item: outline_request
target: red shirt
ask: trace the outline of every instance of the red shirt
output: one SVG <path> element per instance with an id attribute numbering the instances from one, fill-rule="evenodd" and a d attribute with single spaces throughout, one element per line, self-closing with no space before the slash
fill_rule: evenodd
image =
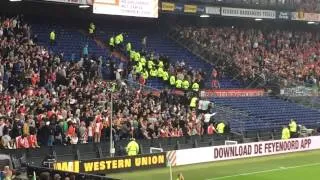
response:
<path id="1" fill-rule="evenodd" d="M 36 145 L 37 139 L 36 135 L 30 135 L 28 138 L 28 140 L 30 147 L 34 147 Z"/>

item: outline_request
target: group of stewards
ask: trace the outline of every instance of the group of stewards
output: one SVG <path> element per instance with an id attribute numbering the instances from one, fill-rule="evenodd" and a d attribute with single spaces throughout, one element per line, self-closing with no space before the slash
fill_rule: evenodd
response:
<path id="1" fill-rule="evenodd" d="M 297 124 L 295 120 L 293 119 L 292 118 L 288 126 L 283 126 L 282 133 L 282 139 L 285 140 L 292 138 L 297 138 L 298 136 L 297 128 Z"/>
<path id="2" fill-rule="evenodd" d="M 89 36 L 93 37 L 96 29 L 95 25 L 92 21 L 89 25 L 88 32 Z M 56 40 L 56 35 L 55 30 L 52 30 L 49 35 L 50 43 L 52 45 L 54 45 Z"/>
<path id="3" fill-rule="evenodd" d="M 191 90 L 195 92 L 198 92 L 200 88 L 199 82 L 195 81 L 191 82 L 187 79 L 180 79 L 175 76 L 175 74 L 170 74 L 167 70 L 164 65 L 164 61 L 160 60 L 155 60 L 152 55 L 151 55 L 149 59 L 148 59 L 138 51 L 133 50 L 130 42 L 128 42 L 125 47 L 125 51 L 129 54 L 130 60 L 134 64 L 133 69 L 134 67 L 134 72 L 141 75 L 145 81 L 150 78 L 157 78 L 161 79 L 177 89 L 185 90 L 186 91 Z M 121 32 L 119 35 L 113 36 L 109 39 L 109 46 L 111 50 L 122 45 L 123 45 L 124 41 L 123 35 Z"/>

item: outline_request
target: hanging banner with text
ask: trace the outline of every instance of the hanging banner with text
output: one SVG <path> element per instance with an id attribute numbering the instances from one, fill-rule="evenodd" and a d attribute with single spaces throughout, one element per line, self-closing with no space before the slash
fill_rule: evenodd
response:
<path id="1" fill-rule="evenodd" d="M 205 7 L 205 10 L 206 14 L 213 15 L 220 15 L 220 7 Z"/>
<path id="2" fill-rule="evenodd" d="M 292 16 L 292 20 L 305 21 L 311 21 L 320 22 L 320 14 L 314 13 L 305 13 L 302 11 L 298 11 L 300 12 L 292 12 L 291 15 Z"/>
<path id="3" fill-rule="evenodd" d="M 221 10 L 221 15 L 224 16 L 242 17 L 253 18 L 257 18 L 272 19 L 276 19 L 276 11 L 270 10 L 265 10 L 251 9 L 233 8 L 226 7 L 222 7 Z"/>
<path id="4" fill-rule="evenodd" d="M 142 169 L 149 169 L 153 168 L 166 167 L 166 153 L 157 153 L 155 154 L 150 154 L 134 156 L 117 157 L 111 158 L 102 159 L 84 160 L 79 161 L 61 162 L 54 163 L 54 169 L 59 170 L 71 172 L 82 173 L 94 173 L 105 174 L 119 172 L 125 172 Z"/>
<path id="5" fill-rule="evenodd" d="M 204 90 L 200 91 L 200 97 L 203 98 L 220 97 L 252 97 L 263 96 L 264 94 L 264 90 L 262 89 L 229 89 L 221 90 L 223 89 L 219 89 L 215 90 Z"/>
<path id="6" fill-rule="evenodd" d="M 295 139 L 283 140 L 268 141 L 260 142 L 248 143 L 233 145 L 228 145 L 218 146 L 199 148 L 188 149 L 182 150 L 178 150 L 174 153 L 170 153 L 171 157 L 173 154 L 175 157 L 169 159 L 175 159 L 174 163 L 176 166 L 192 164 L 226 160 L 263 156 L 279 154 L 312 150 L 320 149 L 320 136 L 312 136 L 314 137 L 299 138 Z"/>
<path id="7" fill-rule="evenodd" d="M 105 14 L 114 15 L 129 16 L 142 17 L 157 18 L 158 16 L 158 0 L 95 0 L 93 6 L 93 13 L 98 14 Z"/>

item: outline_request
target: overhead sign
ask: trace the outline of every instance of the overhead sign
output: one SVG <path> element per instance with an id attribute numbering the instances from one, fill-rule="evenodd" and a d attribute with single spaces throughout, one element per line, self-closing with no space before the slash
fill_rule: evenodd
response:
<path id="1" fill-rule="evenodd" d="M 146 17 L 153 18 L 157 18 L 158 16 L 158 0 L 95 0 L 93 6 L 93 13 L 100 14 L 118 15 L 127 16 Z"/>
<path id="2" fill-rule="evenodd" d="M 220 7 L 205 7 L 205 10 L 206 14 L 216 15 L 220 15 Z"/>
<path id="3" fill-rule="evenodd" d="M 152 154 L 133 156 L 118 157 L 102 159 L 85 160 L 79 161 L 62 162 L 58 162 L 54 164 L 54 169 L 59 170 L 71 172 L 94 173 L 99 173 L 104 174 L 118 172 L 131 171 L 141 169 L 147 169 L 159 167 L 166 167 L 166 153 L 158 153 L 156 154 Z"/>
<path id="4" fill-rule="evenodd" d="M 78 4 L 81 5 L 87 4 L 92 5 L 92 0 L 46 0 L 44 1 L 49 1 L 61 3 Z"/>
<path id="5" fill-rule="evenodd" d="M 292 12 L 291 14 L 292 16 L 292 20 L 308 21 L 314 21 L 319 22 L 320 20 L 320 14 L 314 13 L 305 13 L 302 11 L 298 11 L 300 12 Z"/>
<path id="6" fill-rule="evenodd" d="M 175 4 L 173 3 L 166 2 L 162 2 L 161 5 L 161 10 L 164 11 L 169 11 L 173 12 L 175 9 Z"/>
<path id="7" fill-rule="evenodd" d="M 168 152 L 167 155 L 169 162 L 173 165 L 178 165 L 176 166 L 184 165 L 216 161 L 236 159 L 262 156 L 280 154 L 285 153 L 305 151 L 311 150 L 320 149 L 320 136 L 315 136 L 311 137 L 284 140 L 266 141 L 262 142 L 246 143 L 234 145 L 228 145 L 198 148 L 179 150 L 173 152 Z"/>
<path id="8" fill-rule="evenodd" d="M 187 13 L 197 13 L 197 5 L 184 5 L 184 12 Z"/>
<path id="9" fill-rule="evenodd" d="M 292 13 L 290 12 L 278 11 L 277 14 L 277 19 L 290 20 L 291 20 L 291 17 Z"/>
<path id="10" fill-rule="evenodd" d="M 233 8 L 226 7 L 222 7 L 221 10 L 221 15 L 224 16 L 242 17 L 253 18 L 260 18 L 271 19 L 275 19 L 276 17 L 276 11 L 270 10 L 265 10 L 251 9 Z"/>

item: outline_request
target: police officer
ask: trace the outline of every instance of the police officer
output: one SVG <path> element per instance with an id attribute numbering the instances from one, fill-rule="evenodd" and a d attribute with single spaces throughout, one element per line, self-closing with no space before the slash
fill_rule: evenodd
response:
<path id="1" fill-rule="evenodd" d="M 289 124 L 290 136 L 292 138 L 297 138 L 297 125 L 295 120 L 293 119 L 292 118 Z"/>
<path id="2" fill-rule="evenodd" d="M 169 75 L 167 71 L 165 71 L 164 70 L 163 75 L 162 77 L 164 81 L 168 81 L 169 77 Z"/>
<path id="3" fill-rule="evenodd" d="M 169 82 L 170 80 L 170 85 L 173 86 L 175 86 L 176 82 L 176 79 L 174 75 L 171 75 L 170 78 Z"/>
<path id="4" fill-rule="evenodd" d="M 135 63 L 136 62 L 140 61 L 140 53 L 138 52 L 136 52 L 134 58 Z"/>
<path id="5" fill-rule="evenodd" d="M 195 81 L 192 85 L 192 90 L 196 92 L 200 91 L 199 90 L 199 84 Z"/>
<path id="6" fill-rule="evenodd" d="M 154 65 L 154 63 L 152 59 L 150 58 L 147 62 L 147 66 L 149 70 L 153 69 Z"/>
<path id="7" fill-rule="evenodd" d="M 225 130 L 225 126 L 226 126 L 224 122 L 220 122 L 217 126 L 217 128 L 216 129 L 218 134 L 224 134 Z"/>
<path id="8" fill-rule="evenodd" d="M 197 106 L 198 97 L 197 96 L 193 96 L 191 99 L 190 104 L 191 105 L 189 105 L 191 109 L 195 109 Z"/>
<path id="9" fill-rule="evenodd" d="M 290 131 L 288 127 L 289 126 L 283 126 L 282 133 L 282 139 L 285 140 L 290 139 Z"/>
<path id="10" fill-rule="evenodd" d="M 50 34 L 50 38 L 49 36 L 50 40 L 50 44 L 53 45 L 55 44 L 56 36 L 55 32 L 53 29 Z"/>
<path id="11" fill-rule="evenodd" d="M 95 24 L 91 22 L 89 26 L 89 31 L 88 29 L 89 32 L 89 34 L 92 38 L 95 32 Z"/>
<path id="12" fill-rule="evenodd" d="M 182 80 L 178 79 L 176 81 L 176 87 L 177 89 L 181 89 L 182 87 Z"/>
<path id="13" fill-rule="evenodd" d="M 129 143 L 128 144 L 126 148 L 127 155 L 129 156 L 133 156 L 138 155 L 139 151 L 139 145 L 135 140 L 134 138 L 131 138 Z"/>
<path id="14" fill-rule="evenodd" d="M 130 50 L 129 57 L 130 55 L 130 61 L 133 61 L 135 56 L 135 52 L 136 53 L 134 50 Z"/>
<path id="15" fill-rule="evenodd" d="M 129 41 L 126 45 L 126 51 L 129 52 L 131 51 L 132 47 L 130 42 Z"/>
<path id="16" fill-rule="evenodd" d="M 158 74 L 157 69 L 154 68 L 150 70 L 150 76 L 154 78 L 156 78 Z"/>
<path id="17" fill-rule="evenodd" d="M 186 78 L 182 83 L 182 87 L 184 90 L 188 90 L 189 89 L 189 85 L 190 85 L 188 80 Z"/>
<path id="18" fill-rule="evenodd" d="M 112 52 L 114 50 L 115 44 L 115 39 L 112 35 L 112 37 L 110 37 L 109 42 L 110 51 Z"/>

